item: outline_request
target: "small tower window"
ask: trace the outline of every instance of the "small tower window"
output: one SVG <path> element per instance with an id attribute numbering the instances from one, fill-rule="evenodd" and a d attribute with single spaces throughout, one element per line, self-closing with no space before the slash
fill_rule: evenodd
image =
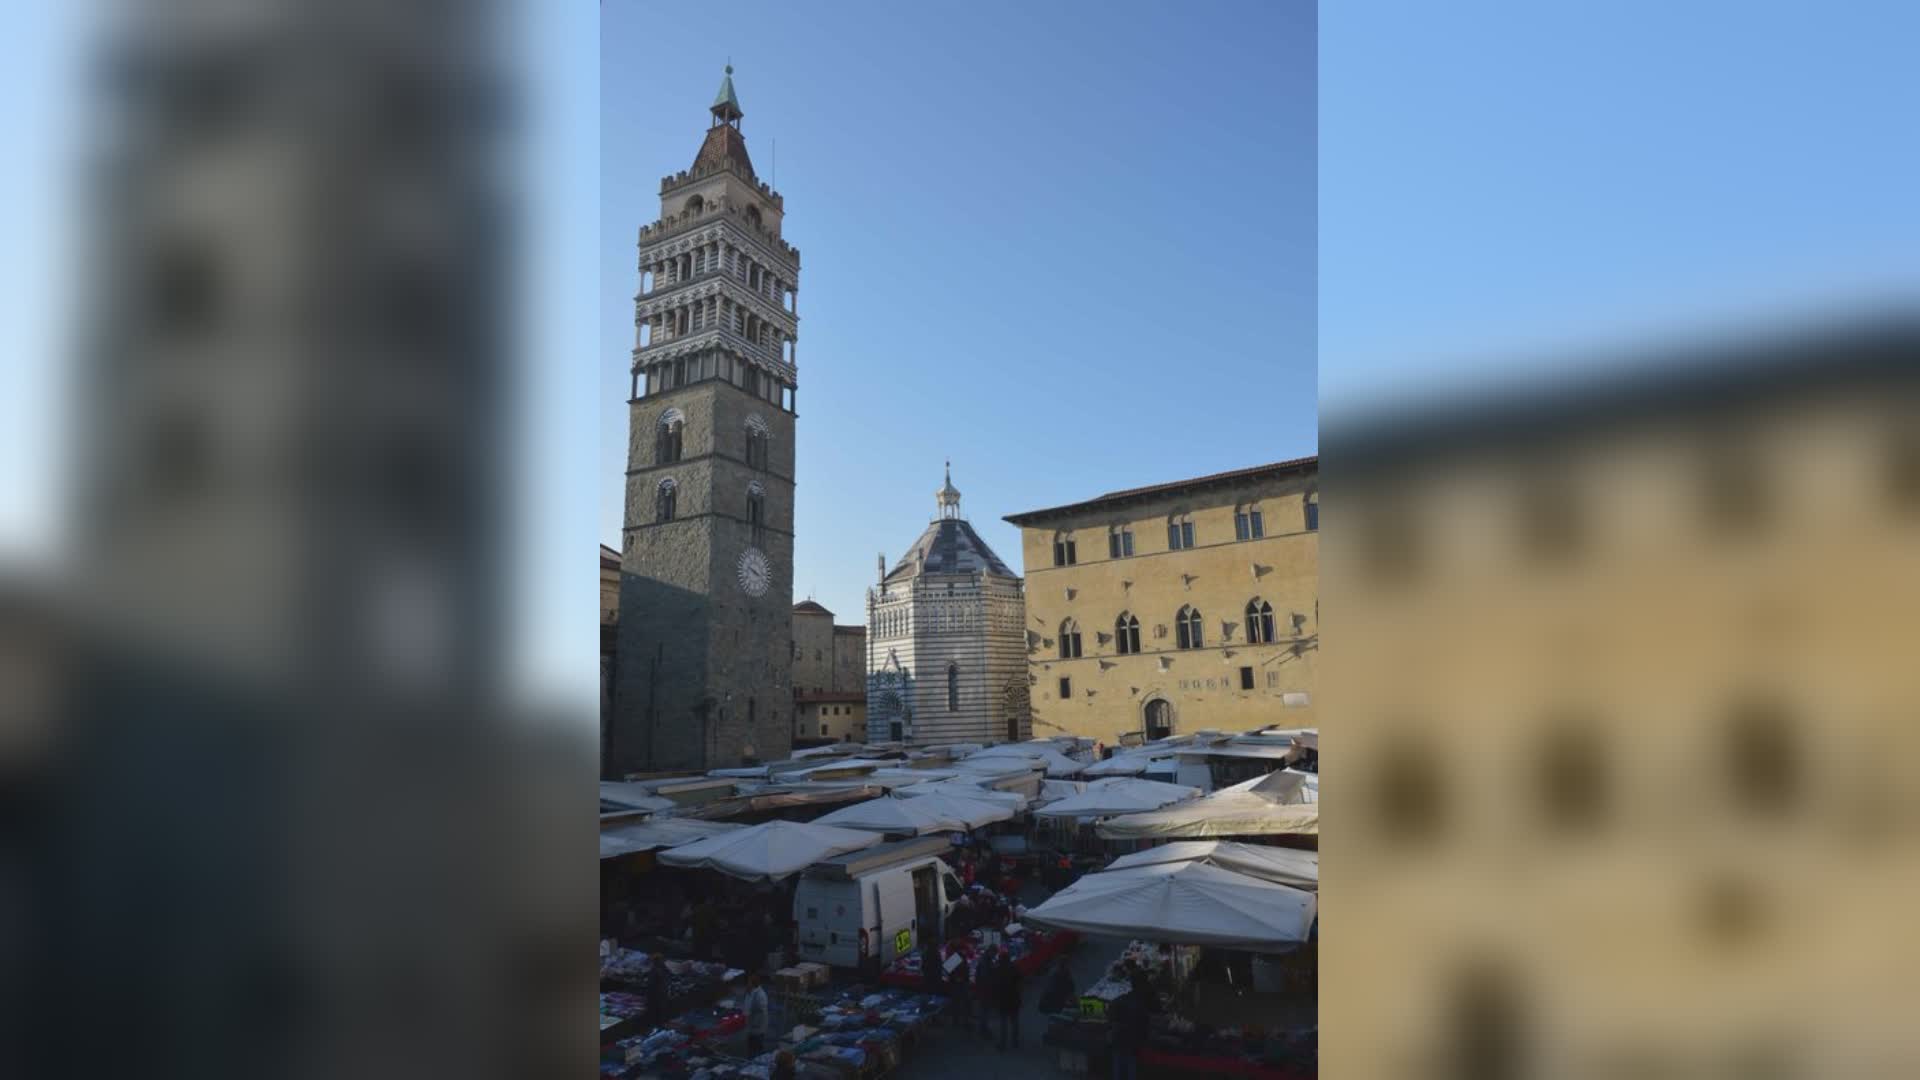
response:
<path id="1" fill-rule="evenodd" d="M 1116 620 L 1115 628 L 1117 652 L 1124 655 L 1140 653 L 1139 620 L 1129 613 L 1123 612 Z"/>
<path id="2" fill-rule="evenodd" d="M 751 541 L 755 547 L 763 547 L 764 503 L 764 490 L 757 481 L 749 486 L 747 498 L 747 515 L 751 533 Z"/>
<path id="3" fill-rule="evenodd" d="M 656 464 L 661 465 L 675 463 L 681 460 L 683 440 L 684 416 L 678 409 L 669 409 L 661 416 L 658 428 L 656 442 Z"/>
<path id="4" fill-rule="evenodd" d="M 674 520 L 676 509 L 676 482 L 671 478 L 665 478 L 659 484 L 656 493 L 656 521 L 664 523 Z"/>

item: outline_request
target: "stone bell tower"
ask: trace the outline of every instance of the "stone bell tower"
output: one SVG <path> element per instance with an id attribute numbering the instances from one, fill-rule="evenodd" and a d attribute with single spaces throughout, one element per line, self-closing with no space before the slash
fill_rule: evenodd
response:
<path id="1" fill-rule="evenodd" d="M 659 220 L 640 229 L 624 530 L 615 711 L 604 770 L 607 774 L 721 767 L 786 757 L 791 747 L 792 582 L 798 251 L 782 239 L 783 198 L 757 179 L 740 129 L 743 115 L 729 67 L 710 110 L 710 123 L 691 168 L 661 179 Z"/>

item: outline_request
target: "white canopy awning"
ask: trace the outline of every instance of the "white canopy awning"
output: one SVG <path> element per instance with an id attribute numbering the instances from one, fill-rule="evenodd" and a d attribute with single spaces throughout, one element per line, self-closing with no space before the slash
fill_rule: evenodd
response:
<path id="1" fill-rule="evenodd" d="M 1102 838 L 1209 838 L 1260 835 L 1318 835 L 1318 802 L 1302 803 L 1304 773 L 1279 771 L 1232 786 L 1193 801 L 1162 809 L 1122 815 L 1100 823 L 1096 831 Z"/>
<path id="2" fill-rule="evenodd" d="M 683 844 L 737 830 L 744 827 L 735 823 L 716 822 L 687 818 L 657 818 L 650 820 L 606 827 L 600 831 L 600 858 L 605 859 L 627 854 Z"/>
<path id="3" fill-rule="evenodd" d="M 852 804 L 815 819 L 814 824 L 902 835 L 920 835 L 939 832 L 966 831 L 969 827 L 963 818 L 950 812 L 944 804 L 932 799 L 914 798 L 902 799 L 889 796 Z"/>
<path id="4" fill-rule="evenodd" d="M 823 859 L 872 846 L 882 839 L 881 833 L 821 825 L 776 820 L 699 840 L 662 852 L 657 858 L 670 865 L 711 869 L 751 881 L 784 879 Z"/>
<path id="5" fill-rule="evenodd" d="M 1035 806 L 1044 805 L 1081 794 L 1086 790 L 1088 783 L 1077 780 L 1044 779 L 1040 785 L 1040 790 L 1035 799 Z"/>
<path id="6" fill-rule="evenodd" d="M 1036 810 L 1036 816 L 1092 818 L 1156 809 L 1200 795 L 1199 788 L 1132 778 L 1122 777 L 1091 781 L 1080 794 L 1058 800 Z"/>
<path id="7" fill-rule="evenodd" d="M 1086 933 L 1177 944 L 1204 945 L 1262 951 L 1280 951 L 1309 937 L 1317 911 L 1317 895 L 1192 860 L 1090 874 L 1023 915 L 1022 922 Z"/>
<path id="8" fill-rule="evenodd" d="M 1317 891 L 1318 873 L 1318 852 L 1211 840 L 1172 842 L 1117 858 L 1108 865 L 1107 870 L 1113 871 L 1173 863 L 1202 862 L 1260 879 L 1308 891 Z"/>
<path id="9" fill-rule="evenodd" d="M 968 830 L 1012 818 L 1023 808 L 1024 802 L 1016 793 L 993 792 L 975 788 L 972 792 L 955 786 L 917 793 L 911 802 L 935 804 L 939 812 L 963 823 Z M 905 789 L 900 794 L 909 793 Z"/>
<path id="10" fill-rule="evenodd" d="M 1044 768 L 1048 776 L 1062 777 L 1075 775 L 1084 770 L 1087 766 L 1062 754 L 1050 745 L 1031 743 L 1018 743 L 993 746 L 972 755 L 959 764 L 966 768 L 968 763 L 986 761 L 997 758 L 1024 759 L 1033 763 L 1030 767 Z"/>
<path id="11" fill-rule="evenodd" d="M 954 779 L 904 787 L 896 790 L 895 795 L 905 797 L 922 797 L 936 795 L 951 795 L 971 800 L 988 802 L 1008 808 L 1011 814 L 1026 808 L 1028 800 L 1019 793 L 984 787 L 978 781 L 967 779 Z"/>
<path id="12" fill-rule="evenodd" d="M 655 811 L 671 809 L 677 805 L 673 800 L 655 795 L 649 786 L 634 782 L 601 781 L 599 785 L 599 797 L 601 801 L 634 810 Z"/>

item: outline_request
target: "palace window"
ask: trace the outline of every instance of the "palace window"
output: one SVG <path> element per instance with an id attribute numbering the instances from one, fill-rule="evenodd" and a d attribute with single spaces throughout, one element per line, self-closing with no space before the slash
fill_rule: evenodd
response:
<path id="1" fill-rule="evenodd" d="M 1082 654 L 1081 632 L 1076 621 L 1069 619 L 1061 624 L 1059 635 L 1059 656 L 1063 659 L 1079 658 Z"/>
<path id="2" fill-rule="evenodd" d="M 1130 614 L 1123 612 L 1116 621 L 1115 627 L 1117 651 L 1120 655 L 1140 653 L 1140 631 L 1138 619 Z"/>
<path id="3" fill-rule="evenodd" d="M 1275 627 L 1273 611 L 1270 604 L 1257 597 L 1249 601 L 1245 609 L 1246 629 L 1246 639 L 1249 644 L 1259 644 L 1272 643 L 1275 639 Z"/>
<path id="4" fill-rule="evenodd" d="M 1310 492 L 1305 496 L 1304 507 L 1304 523 L 1306 531 L 1317 531 L 1319 523 L 1318 502 L 1317 492 Z"/>
<path id="5" fill-rule="evenodd" d="M 1240 688 L 1243 690 L 1250 690 L 1255 688 L 1254 669 L 1250 666 L 1244 666 L 1240 668 Z"/>
<path id="6" fill-rule="evenodd" d="M 1183 606 L 1175 618 L 1177 647 L 1181 649 L 1195 649 L 1203 646 L 1203 620 L 1200 612 L 1192 606 Z"/>
<path id="7" fill-rule="evenodd" d="M 1061 701 L 1070 700 L 1072 695 L 1071 688 L 1071 680 L 1067 677 L 1062 677 L 1058 679 L 1058 693 Z"/>
<path id="8" fill-rule="evenodd" d="M 1194 529 L 1190 514 L 1183 513 L 1170 516 L 1168 526 L 1168 550 L 1181 550 L 1193 548 L 1195 542 Z"/>
<path id="9" fill-rule="evenodd" d="M 656 493 L 656 522 L 669 522 L 674 520 L 676 507 L 676 483 L 671 477 L 661 480 Z"/>
<path id="10" fill-rule="evenodd" d="M 1262 514 L 1257 505 L 1248 505 L 1236 509 L 1235 518 L 1236 540 L 1262 539 L 1264 532 Z"/>
<path id="11" fill-rule="evenodd" d="M 1068 532 L 1060 532 L 1055 535 L 1053 546 L 1054 566 L 1063 566 L 1074 565 L 1077 560 L 1076 544 L 1073 535 Z"/>
<path id="12" fill-rule="evenodd" d="M 1132 533 L 1129 527 L 1123 526 L 1112 526 L 1109 530 L 1109 554 L 1110 558 L 1130 557 L 1134 554 Z"/>

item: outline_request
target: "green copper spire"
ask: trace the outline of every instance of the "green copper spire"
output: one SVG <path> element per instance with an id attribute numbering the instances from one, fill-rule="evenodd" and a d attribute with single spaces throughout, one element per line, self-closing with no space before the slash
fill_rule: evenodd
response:
<path id="1" fill-rule="evenodd" d="M 738 100 L 731 77 L 733 69 L 730 63 L 725 67 L 726 74 L 710 110 L 714 115 L 716 124 L 739 120 L 744 115 Z"/>

